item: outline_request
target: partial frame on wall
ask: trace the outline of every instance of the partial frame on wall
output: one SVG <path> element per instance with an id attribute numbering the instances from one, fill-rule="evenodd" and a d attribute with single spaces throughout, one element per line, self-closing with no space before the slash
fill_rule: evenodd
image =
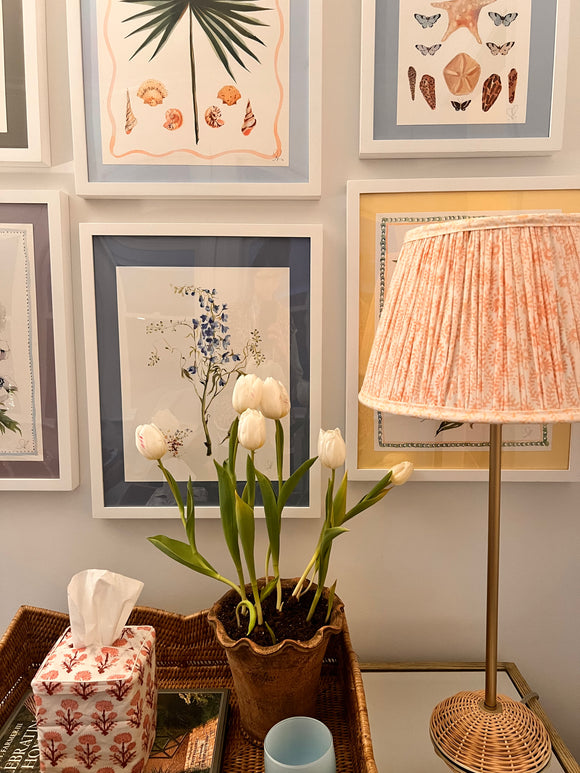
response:
<path id="1" fill-rule="evenodd" d="M 320 196 L 321 118 L 321 3 L 316 0 L 278 0 L 264 4 L 254 0 L 216 15 L 209 6 L 194 16 L 185 0 L 166 9 L 145 0 L 126 3 L 110 0 L 67 0 L 67 10 L 76 193 L 84 197 L 137 197 L 316 198 Z"/>
<path id="2" fill-rule="evenodd" d="M 541 211 L 580 212 L 580 179 L 568 177 L 547 178 L 504 178 L 385 180 L 349 181 L 347 187 L 347 362 L 353 364 L 347 371 L 346 431 L 350 441 L 347 451 L 347 465 L 352 479 L 376 480 L 395 464 L 405 459 L 413 460 L 416 480 L 487 480 L 489 433 L 486 425 L 443 426 L 440 422 L 392 415 L 375 411 L 359 403 L 358 398 L 384 298 L 405 234 L 409 229 L 428 222 L 479 215 Z M 580 431 L 577 423 L 551 425 L 505 425 L 502 460 L 503 478 L 508 481 L 543 481 L 580 480 Z"/>
<path id="3" fill-rule="evenodd" d="M 316 452 L 320 415 L 322 227 L 318 226 L 225 224 L 80 224 L 93 516 L 115 518 L 178 518 L 174 499 L 156 464 L 140 456 L 134 443 L 137 425 L 153 422 L 164 432 L 172 452 L 164 462 L 183 488 L 191 475 L 198 517 L 219 517 L 218 492 L 214 460 L 221 464 L 227 456 L 227 433 L 235 415 L 230 398 L 239 371 L 277 378 L 289 389 L 292 410 L 283 421 L 286 438 L 285 477 Z M 290 498 L 284 514 L 296 517 L 319 517 L 320 507 L 320 469 L 314 465 Z M 277 479 L 273 423 L 268 421 L 267 444 L 256 453 L 256 467 L 272 479 Z M 245 454 L 238 453 L 238 479 L 245 479 Z"/>
<path id="4" fill-rule="evenodd" d="M 69 251 L 68 201 L 64 193 L 53 191 L 2 191 L 0 197 L 0 407 L 0 490 L 72 490 L 78 485 L 78 462 L 74 346 Z"/>
<path id="5" fill-rule="evenodd" d="M 461 16 L 456 3 L 447 8 L 441 3 L 419 2 L 411 6 L 401 0 L 362 0 L 360 157 L 409 157 L 549 154 L 561 148 L 564 116 L 570 5 L 569 0 L 517 0 L 496 6 L 494 0 L 479 8 L 472 8 Z"/>
<path id="6" fill-rule="evenodd" d="M 45 20 L 45 0 L 1 0 L 0 5 L 0 166 L 44 166 L 50 164 L 50 147 Z"/>

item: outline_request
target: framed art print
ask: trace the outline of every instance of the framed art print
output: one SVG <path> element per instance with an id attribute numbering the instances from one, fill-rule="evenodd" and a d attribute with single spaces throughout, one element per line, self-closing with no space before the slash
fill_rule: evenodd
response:
<path id="1" fill-rule="evenodd" d="M 0 166 L 22 165 L 41 166 L 50 164 L 47 73 L 46 66 L 45 8 L 44 0 L 1 0 L 0 5 Z"/>
<path id="2" fill-rule="evenodd" d="M 405 234 L 409 229 L 434 221 L 498 214 L 547 211 L 578 212 L 580 208 L 579 179 L 561 177 L 538 180 L 529 178 L 494 179 L 490 178 L 458 179 L 438 180 L 393 180 L 349 181 L 348 186 L 348 235 L 347 362 L 357 364 L 347 370 L 347 437 L 357 439 L 347 447 L 347 464 L 351 477 L 366 480 L 378 479 L 397 462 L 407 459 L 414 463 L 416 480 L 488 479 L 489 425 L 442 422 L 393 415 L 373 410 L 359 403 L 358 398 L 380 313 Z M 504 480 L 544 481 L 580 479 L 580 434 L 577 424 L 530 424 L 526 425 L 505 425 L 502 458 Z"/>
<path id="3" fill-rule="evenodd" d="M 418 0 L 412 4 L 405 0 L 362 0 L 360 157 L 517 155 L 548 154 L 561 148 L 567 65 L 569 0 L 479 0 L 467 3 L 463 0 Z"/>
<path id="4" fill-rule="evenodd" d="M 154 2 L 142 0 L 67 0 L 76 191 L 82 196 L 161 196 L 186 197 L 317 198 L 320 194 L 321 4 L 312 0 L 288 0 L 206 3 L 189 0 Z"/>
<path id="5" fill-rule="evenodd" d="M 57 192 L 0 192 L 0 490 L 69 490 L 78 486 L 78 467 L 74 359 L 68 238 L 68 205 L 64 194 Z"/>
<path id="6" fill-rule="evenodd" d="M 321 227 L 313 226 L 81 224 L 81 244 L 93 507 L 95 517 L 178 517 L 173 497 L 157 466 L 140 455 L 135 446 L 136 426 L 153 422 L 164 432 L 170 451 L 166 465 L 183 488 L 191 475 L 197 516 L 215 517 L 219 515 L 217 478 L 214 461 L 221 464 L 228 454 L 228 431 L 235 414 L 230 401 L 237 374 L 249 372 L 280 380 L 290 392 L 291 411 L 283 421 L 287 439 L 284 477 L 314 454 L 320 425 Z M 286 509 L 289 515 L 318 517 L 320 504 L 319 472 L 316 465 L 297 487 Z M 256 453 L 255 466 L 273 480 L 277 477 L 273 422 L 265 445 Z M 238 479 L 245 479 L 245 456 L 238 454 Z"/>

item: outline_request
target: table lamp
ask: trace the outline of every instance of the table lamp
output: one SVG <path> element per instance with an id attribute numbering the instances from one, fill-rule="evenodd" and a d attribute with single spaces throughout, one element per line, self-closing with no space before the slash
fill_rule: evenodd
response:
<path id="1" fill-rule="evenodd" d="M 483 217 L 441 222 L 412 229 L 406 235 L 380 317 L 359 398 L 362 403 L 379 411 L 438 420 L 490 424 L 485 691 L 462 692 L 441 702 L 432 713 L 429 734 L 437 752 L 453 770 L 493 773 L 531 773 L 543 769 L 550 761 L 551 747 L 547 731 L 533 712 L 522 703 L 497 693 L 497 652 L 501 462 L 501 432 L 503 423 L 571 422 L 580 420 L 580 214 L 536 214 Z"/>

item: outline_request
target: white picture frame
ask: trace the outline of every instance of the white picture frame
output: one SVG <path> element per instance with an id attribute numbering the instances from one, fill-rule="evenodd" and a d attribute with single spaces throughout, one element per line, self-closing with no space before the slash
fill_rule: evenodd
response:
<path id="1" fill-rule="evenodd" d="M 280 344 L 289 354 L 289 391 L 292 405 L 285 429 L 290 454 L 288 473 L 315 454 L 320 426 L 322 229 L 319 225 L 84 223 L 80 227 L 84 328 L 93 517 L 107 518 L 179 518 L 173 497 L 155 464 L 140 457 L 134 442 L 135 427 L 156 420 L 165 431 L 177 417 L 180 432 L 191 433 L 192 452 L 210 465 L 212 472 L 202 475 L 197 465 L 171 458 L 166 464 L 184 488 L 188 475 L 192 475 L 197 517 L 219 518 L 217 483 L 213 460 L 221 463 L 228 450 L 221 442 L 235 414 L 230 404 L 235 373 L 212 410 L 225 422 L 222 430 L 212 434 L 212 458 L 204 456 L 203 422 L 191 379 L 183 377 L 184 362 L 170 359 L 180 346 L 176 343 L 173 351 L 157 343 L 156 332 L 144 344 L 151 322 L 182 319 L 183 297 L 168 301 L 169 290 L 179 283 L 205 282 L 216 303 L 229 302 L 240 267 L 249 274 L 261 266 L 260 282 L 254 284 L 274 308 L 289 316 L 284 325 L 272 325 L 271 336 L 277 336 L 282 328 L 291 339 Z M 320 517 L 320 466 L 314 465 L 283 511 L 289 517 Z M 161 311 L 149 314 L 146 294 L 136 300 L 124 299 L 132 277 L 126 271 L 135 271 L 141 278 L 139 286 L 156 288 Z M 263 359 L 259 366 L 248 360 L 247 370 L 265 376 L 277 373 L 276 346 L 261 330 Z M 147 378 L 138 369 L 153 363 L 146 354 L 155 349 L 155 368 L 161 359 L 164 370 L 151 371 L 151 388 L 138 384 Z M 232 338 L 231 349 L 236 351 L 235 332 L 244 327 L 232 306 L 225 324 Z M 272 293 L 271 272 L 282 272 L 284 282 L 276 297 Z M 274 470 L 265 468 L 259 449 L 255 466 L 270 475 Z M 191 293 L 186 293 L 194 304 L 187 320 L 200 308 Z M 145 414 L 145 404 L 164 415 Z M 140 327 L 134 335 L 128 328 L 137 320 Z M 149 347 L 140 357 L 139 346 Z M 174 331 L 167 333 L 172 345 Z M 132 350 L 133 356 L 120 354 Z"/>
<path id="2" fill-rule="evenodd" d="M 36 289 L 29 294 L 33 305 L 30 316 L 31 340 L 36 339 L 30 361 L 32 390 L 40 393 L 38 431 L 41 436 L 39 453 L 31 454 L 27 447 L 0 453 L 0 490 L 53 491 L 77 488 L 79 478 L 77 431 L 76 387 L 69 244 L 68 197 L 61 191 L 1 191 L 0 196 L 0 219 L 12 232 L 26 228 L 31 240 L 26 248 Z M 13 352 L 0 362 L 9 375 Z M 11 339 L 10 322 L 8 318 L 0 338 Z"/>
<path id="3" fill-rule="evenodd" d="M 437 442 L 418 437 L 419 429 L 435 439 L 438 422 L 405 417 L 384 417 L 397 423 L 389 428 L 378 413 L 359 403 L 358 398 L 382 302 L 389 280 L 388 265 L 394 262 L 405 230 L 424 223 L 454 217 L 528 211 L 580 211 L 580 177 L 561 177 L 539 178 L 470 178 L 386 180 L 352 180 L 347 183 L 347 324 L 346 358 L 349 365 L 346 376 L 346 431 L 350 441 L 347 447 L 347 467 L 351 478 L 357 480 L 377 480 L 397 462 L 408 459 L 415 464 L 414 481 L 488 480 L 487 453 L 488 435 L 467 441 L 446 431 Z M 574 424 L 543 426 L 539 438 L 505 438 L 501 477 L 505 481 L 580 481 L 580 426 Z"/>
<path id="4" fill-rule="evenodd" d="M 6 131 L 0 132 L 0 166 L 50 166 L 50 143 L 46 46 L 45 0 L 3 0 L 2 26 L 4 62 L 5 106 L 7 124 Z"/>
<path id="5" fill-rule="evenodd" d="M 139 158 L 139 163 L 127 164 L 120 155 L 118 161 L 104 160 L 99 88 L 98 51 L 100 29 L 97 22 L 97 8 L 112 0 L 67 0 L 67 18 L 75 181 L 77 195 L 88 197 L 132 197 L 296 199 L 321 197 L 321 72 L 322 8 L 318 0 L 293 0 L 288 5 L 288 20 L 282 16 L 276 0 L 272 6 L 284 20 L 280 28 L 288 39 L 289 90 L 286 109 L 289 115 L 287 147 L 274 150 L 274 156 L 260 165 L 218 162 L 229 155 L 206 156 L 203 164 L 179 163 L 185 156 L 176 152 L 157 154 L 170 160 L 164 166 L 149 152 L 152 162 L 147 164 L 147 152 L 131 153 L 127 158 Z M 175 71 L 180 79 L 189 67 L 186 56 L 186 66 L 176 61 Z M 205 101 L 199 108 L 199 127 L 207 131 L 204 119 Z M 127 6 L 127 22 L 131 14 L 145 9 Z M 128 99 L 134 107 L 136 89 L 132 88 L 132 95 Z M 129 39 L 137 46 L 142 40 L 142 36 Z M 224 114 L 226 110 L 217 97 L 213 97 Z M 234 84 L 224 70 L 224 82 Z M 188 160 L 195 156 L 188 147 Z M 107 148 L 112 144 L 107 133 Z M 154 42 L 149 55 L 156 49 Z"/>
<path id="6" fill-rule="evenodd" d="M 561 149 L 565 101 L 570 4 L 569 0 L 516 0 L 508 6 L 484 7 L 478 20 L 481 44 L 477 44 L 467 28 L 461 26 L 446 38 L 447 11 L 434 8 L 430 2 L 421 2 L 402 11 L 399 1 L 363 0 L 361 32 L 361 77 L 359 154 L 361 158 L 547 155 Z M 477 85 L 468 95 L 454 97 L 445 83 L 444 68 L 456 50 L 473 53 L 482 72 Z M 508 97 L 507 76 L 499 77 L 499 69 L 507 67 L 518 45 L 504 57 L 502 45 L 513 45 L 525 16 L 529 28 L 525 36 L 527 68 L 523 67 L 519 79 L 524 86 L 519 113 L 515 112 L 519 101 L 517 89 Z M 481 123 L 482 84 L 494 73 L 498 75 L 501 91 L 492 108 L 486 107 L 487 123 Z M 419 88 L 422 77 L 430 77 L 433 91 L 431 109 L 426 106 Z M 408 117 L 397 120 L 402 98 L 413 101 L 414 117 L 412 126 Z M 521 2 L 520 18 L 507 25 L 516 14 Z M 489 20 L 493 13 L 498 22 Z M 469 99 L 472 104 L 463 112 Z M 496 47 L 488 50 L 485 43 Z M 424 56 L 416 51 L 421 46 Z"/>

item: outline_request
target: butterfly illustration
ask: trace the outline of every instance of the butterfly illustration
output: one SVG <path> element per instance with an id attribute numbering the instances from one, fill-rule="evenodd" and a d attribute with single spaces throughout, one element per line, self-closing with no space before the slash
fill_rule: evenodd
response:
<path id="1" fill-rule="evenodd" d="M 467 100 L 463 102 L 453 101 L 452 99 L 451 104 L 455 110 L 456 111 L 465 111 L 470 104 L 472 100 Z"/>
<path id="2" fill-rule="evenodd" d="M 508 53 L 514 45 L 516 41 L 510 41 L 500 46 L 492 42 L 487 42 L 487 46 L 493 55 L 496 56 L 500 54 L 504 56 L 508 54 Z"/>
<path id="3" fill-rule="evenodd" d="M 432 56 L 441 48 L 441 44 L 435 44 L 430 47 L 425 46 L 421 44 L 416 44 L 416 49 L 424 56 L 430 55 Z"/>
<path id="4" fill-rule="evenodd" d="M 489 16 L 493 21 L 496 26 L 501 26 L 502 24 L 507 27 L 518 17 L 518 12 L 509 13 L 502 17 L 499 13 L 493 12 L 488 12 Z"/>
<path id="5" fill-rule="evenodd" d="M 432 27 L 438 21 L 441 16 L 440 12 L 431 16 L 427 16 L 420 14 L 415 13 L 414 17 L 421 26 L 424 29 Z"/>

